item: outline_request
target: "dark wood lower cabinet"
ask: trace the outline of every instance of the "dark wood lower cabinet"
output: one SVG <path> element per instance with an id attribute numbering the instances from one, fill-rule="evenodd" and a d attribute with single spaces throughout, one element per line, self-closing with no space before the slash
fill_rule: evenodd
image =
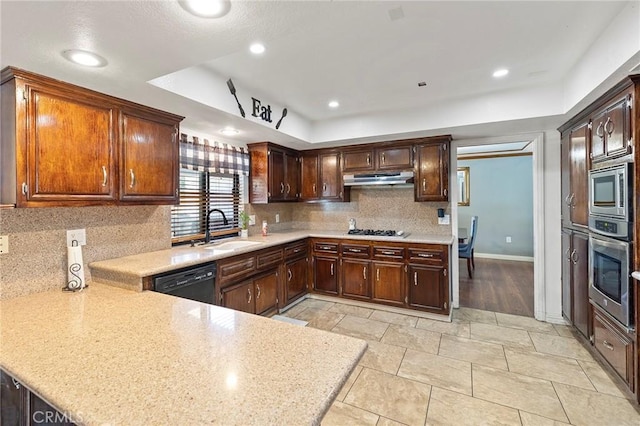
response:
<path id="1" fill-rule="evenodd" d="M 338 258 L 318 257 L 314 257 L 313 274 L 314 278 L 313 282 L 315 292 L 322 293 L 333 295 L 338 295 Z"/>
<path id="2" fill-rule="evenodd" d="M 363 299 L 370 299 L 369 279 L 370 269 L 371 269 L 369 261 L 350 259 L 344 259 L 341 266 L 342 274 L 342 296 Z"/>
<path id="3" fill-rule="evenodd" d="M 222 296 L 222 301 L 221 305 L 228 308 L 249 313 L 255 313 L 255 301 L 253 280 L 250 281 L 246 281 L 239 284 L 224 288 L 221 290 Z"/>
<path id="4" fill-rule="evenodd" d="M 372 301 L 401 306 L 405 305 L 405 298 L 404 291 L 405 283 L 404 276 L 405 276 L 403 263 L 399 263 L 373 262 L 372 291 Z"/>
<path id="5" fill-rule="evenodd" d="M 284 284 L 285 292 L 285 304 L 288 304 L 305 294 L 307 290 L 307 270 L 308 262 L 306 257 L 305 257 L 285 263 L 285 268 Z"/>
<path id="6" fill-rule="evenodd" d="M 634 344 L 631 336 L 615 324 L 615 322 L 608 319 L 605 314 L 601 313 L 598 308 L 593 305 L 593 344 L 596 349 L 606 360 L 616 372 L 626 383 L 631 391 L 635 390 L 634 355 Z"/>
<path id="7" fill-rule="evenodd" d="M 254 280 L 255 304 L 255 314 L 262 314 L 272 309 L 276 308 L 278 300 L 278 273 L 274 272 Z"/>
<path id="8" fill-rule="evenodd" d="M 446 269 L 439 267 L 409 264 L 408 269 L 409 282 L 408 285 L 408 305 L 415 308 L 426 309 L 433 311 L 439 311 L 444 314 L 448 314 L 448 282 L 446 279 Z"/>

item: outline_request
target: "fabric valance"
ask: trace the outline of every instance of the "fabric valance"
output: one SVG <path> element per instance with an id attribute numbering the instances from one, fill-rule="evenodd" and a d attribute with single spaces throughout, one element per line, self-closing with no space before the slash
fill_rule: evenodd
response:
<path id="1" fill-rule="evenodd" d="M 229 174 L 248 175 L 249 171 L 249 153 L 244 149 L 215 141 L 211 142 L 206 139 L 201 140 L 197 137 L 190 137 L 185 134 L 181 134 L 180 143 L 180 159 L 181 167 L 186 169 L 207 172 Z"/>

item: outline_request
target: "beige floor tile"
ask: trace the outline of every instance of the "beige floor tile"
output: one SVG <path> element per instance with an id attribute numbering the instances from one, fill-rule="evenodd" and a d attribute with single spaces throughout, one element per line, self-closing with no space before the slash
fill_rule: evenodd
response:
<path id="1" fill-rule="evenodd" d="M 434 354 L 437 354 L 441 335 L 440 333 L 409 327 L 404 327 L 396 325 L 390 325 L 385 334 L 380 341 L 384 343 L 413 349 Z"/>
<path id="2" fill-rule="evenodd" d="M 300 314 L 300 313 L 306 309 L 307 309 L 307 306 L 303 304 L 304 302 L 305 301 L 302 302 L 297 304 L 281 314 L 281 315 L 293 318 Z"/>
<path id="3" fill-rule="evenodd" d="M 579 342 L 576 338 L 572 337 L 553 336 L 551 335 L 533 332 L 529 332 L 530 335 L 537 352 L 547 353 L 548 354 L 590 361 L 594 360 L 590 353 Z"/>
<path id="4" fill-rule="evenodd" d="M 484 323 L 493 324 L 497 324 L 496 318 L 494 312 L 487 311 L 470 308 L 461 307 L 453 310 L 453 317 L 454 321 L 467 321 Z"/>
<path id="5" fill-rule="evenodd" d="M 569 358 L 529 351 L 520 351 L 509 348 L 505 348 L 505 354 L 507 359 L 509 370 L 514 373 L 525 375 L 542 379 L 571 385 L 590 390 L 595 390 L 591 382 L 581 367 L 576 360 Z"/>
<path id="6" fill-rule="evenodd" d="M 397 374 L 399 377 L 403 377 L 457 392 L 472 395 L 471 380 L 471 363 L 413 350 L 408 348 Z"/>
<path id="7" fill-rule="evenodd" d="M 625 398 L 629 397 L 622 391 L 621 391 L 614 381 L 600 365 L 596 361 L 590 362 L 591 361 L 578 360 L 579 363 L 597 391 L 603 393 L 619 397 Z"/>
<path id="8" fill-rule="evenodd" d="M 321 309 L 313 308 L 306 308 L 299 313 L 295 318 L 300 320 L 307 321 L 309 327 L 326 330 L 330 330 L 334 327 L 344 318 L 343 314 L 336 313 Z"/>
<path id="9" fill-rule="evenodd" d="M 336 303 L 317 299 L 307 299 L 300 303 L 302 305 L 307 308 L 322 309 L 327 310 L 334 306 L 335 304 Z"/>
<path id="10" fill-rule="evenodd" d="M 570 425 L 567 423 L 561 422 L 550 419 L 530 413 L 524 411 L 520 411 L 520 417 L 523 426 L 559 426 Z"/>
<path id="11" fill-rule="evenodd" d="M 467 321 L 463 321 L 447 322 L 428 319 L 420 318 L 415 327 L 445 334 L 468 338 L 470 337 L 470 323 Z"/>
<path id="12" fill-rule="evenodd" d="M 588 426 L 614 425 L 619 426 L 631 425 L 636 426 L 640 424 L 640 414 L 637 409 L 631 401 L 621 398 L 592 391 L 585 390 L 564 384 L 554 383 L 555 389 L 572 424 L 578 424 Z"/>
<path id="13" fill-rule="evenodd" d="M 403 358 L 406 350 L 405 348 L 397 346 L 389 345 L 375 341 L 369 341 L 367 349 L 359 364 L 364 367 L 370 368 L 392 374 L 396 374 Z"/>
<path id="14" fill-rule="evenodd" d="M 353 385 L 361 372 L 363 368 L 362 366 L 356 366 L 354 370 L 348 378 L 336 398 L 336 400 L 342 402 Z"/>
<path id="15" fill-rule="evenodd" d="M 508 346 L 533 349 L 533 345 L 527 331 L 494 325 L 481 323 L 471 322 L 470 327 L 470 335 L 471 339 L 483 341 Z"/>
<path id="16" fill-rule="evenodd" d="M 497 324 L 501 326 L 536 332 L 558 335 L 557 331 L 551 323 L 542 322 L 530 317 L 500 313 L 495 312 Z"/>
<path id="17" fill-rule="evenodd" d="M 560 336 L 567 337 L 572 337 L 574 336 L 572 332 L 573 327 L 564 325 L 555 324 L 553 325 L 556 331 Z"/>
<path id="18" fill-rule="evenodd" d="M 544 380 L 473 364 L 473 396 L 488 401 L 540 415 L 555 420 L 567 422 L 566 416 L 551 382 Z"/>
<path id="19" fill-rule="evenodd" d="M 410 425 L 423 425 L 425 421 L 431 386 L 378 371 L 365 368 L 363 370 L 347 395 L 344 402 L 393 420 Z"/>
<path id="20" fill-rule="evenodd" d="M 455 336 L 450 336 L 442 334 L 438 355 L 479 364 L 500 369 L 507 370 L 507 364 L 503 347 L 497 344 L 467 339 Z"/>
<path id="21" fill-rule="evenodd" d="M 471 426 L 482 425 L 516 425 L 520 424 L 520 420 L 518 410 L 457 393 L 434 387 L 433 387 L 430 399 L 426 425 L 430 425 L 434 426 L 441 425 Z"/>
<path id="22" fill-rule="evenodd" d="M 339 402 L 335 402 L 333 404 L 323 419 L 321 425 L 324 426 L 350 426 L 369 425 L 374 426 L 378 423 L 379 416 L 364 410 Z"/>
<path id="23" fill-rule="evenodd" d="M 384 417 L 380 417 L 376 426 L 404 426 L 405 424 Z"/>
<path id="24" fill-rule="evenodd" d="M 416 317 L 378 310 L 375 310 L 369 318 L 375 320 L 392 324 L 400 325 L 410 327 L 415 327 L 419 317 Z"/>
<path id="25" fill-rule="evenodd" d="M 329 308 L 329 311 L 363 318 L 369 318 L 374 311 L 373 309 L 365 308 L 357 306 L 336 303 L 335 305 Z"/>
<path id="26" fill-rule="evenodd" d="M 366 340 L 372 340 L 379 341 L 389 326 L 389 324 L 354 316 L 347 315 L 330 331 Z"/>

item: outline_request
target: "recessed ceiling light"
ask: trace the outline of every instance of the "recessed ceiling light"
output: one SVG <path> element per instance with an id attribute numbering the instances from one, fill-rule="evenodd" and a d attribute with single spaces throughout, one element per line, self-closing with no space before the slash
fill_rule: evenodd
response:
<path id="1" fill-rule="evenodd" d="M 229 12 L 231 5 L 229 0 L 178 0 L 180 6 L 190 13 L 196 16 L 206 18 L 218 18 L 224 16 Z"/>
<path id="2" fill-rule="evenodd" d="M 256 54 L 261 54 L 265 52 L 265 47 L 263 44 L 259 43 L 254 43 L 249 48 L 251 53 Z"/>
<path id="3" fill-rule="evenodd" d="M 340 105 L 338 101 L 334 100 L 333 100 L 329 102 L 328 105 L 331 108 L 338 108 Z"/>
<path id="4" fill-rule="evenodd" d="M 239 130 L 236 129 L 231 127 L 227 127 L 223 129 L 219 132 L 227 136 L 234 136 L 238 134 L 239 134 Z"/>
<path id="5" fill-rule="evenodd" d="M 107 60 L 104 58 L 94 53 L 88 51 L 73 49 L 62 51 L 62 56 L 68 60 L 77 64 L 85 66 L 94 67 L 102 67 L 107 65 Z"/>
<path id="6" fill-rule="evenodd" d="M 500 68 L 502 69 L 498 69 L 493 73 L 493 77 L 498 78 L 506 76 L 509 72 L 509 70 L 505 68 Z"/>

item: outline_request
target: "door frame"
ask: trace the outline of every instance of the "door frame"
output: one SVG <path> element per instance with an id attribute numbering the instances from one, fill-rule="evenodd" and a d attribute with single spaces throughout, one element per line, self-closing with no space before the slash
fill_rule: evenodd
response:
<path id="1" fill-rule="evenodd" d="M 454 235 L 451 254 L 452 304 L 454 308 L 459 308 L 459 265 L 457 232 L 458 226 L 458 202 L 459 196 L 457 182 L 457 147 L 472 146 L 518 142 L 527 140 L 531 141 L 532 149 L 533 189 L 533 230 L 534 256 L 534 316 L 537 320 L 546 321 L 546 299 L 544 254 L 545 240 L 545 228 L 544 181 L 544 133 L 533 133 L 499 137 L 476 139 L 465 139 L 452 141 L 450 167 L 450 193 L 452 234 Z"/>

